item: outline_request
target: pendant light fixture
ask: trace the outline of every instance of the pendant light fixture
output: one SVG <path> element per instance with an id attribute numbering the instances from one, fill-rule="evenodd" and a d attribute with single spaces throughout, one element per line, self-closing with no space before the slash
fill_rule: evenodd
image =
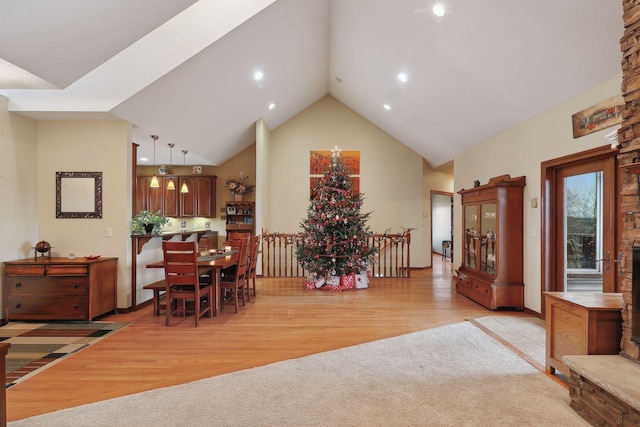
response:
<path id="1" fill-rule="evenodd" d="M 153 174 L 150 185 L 151 188 L 159 188 L 159 182 L 156 173 L 156 162 L 155 164 L 156 159 L 155 154 L 156 142 L 159 137 L 157 136 L 159 135 L 151 135 L 151 137 L 154 141 L 153 148 L 153 160 L 154 158 L 153 167 Z"/>
<path id="2" fill-rule="evenodd" d="M 176 189 L 173 177 L 170 177 L 170 178 L 167 184 L 167 190 L 174 190 Z M 176 144 L 170 143 L 168 145 L 170 149 L 170 168 L 172 165 L 172 150 L 175 145 Z"/>
<path id="3" fill-rule="evenodd" d="M 183 180 L 183 181 L 180 192 L 183 193 L 188 193 L 189 191 L 187 184 L 185 180 Z M 182 150 L 183 156 L 183 163 L 184 169 L 186 172 L 186 154 L 189 152 L 186 150 Z"/>

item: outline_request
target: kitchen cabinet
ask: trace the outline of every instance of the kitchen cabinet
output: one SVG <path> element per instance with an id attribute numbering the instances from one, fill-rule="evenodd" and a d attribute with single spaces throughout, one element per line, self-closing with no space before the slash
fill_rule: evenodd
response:
<path id="1" fill-rule="evenodd" d="M 199 217 L 210 218 L 216 217 L 216 176 L 182 176 L 175 175 L 171 176 L 159 176 L 160 188 L 150 188 L 151 176 L 137 176 L 136 181 L 136 190 L 135 205 L 136 211 L 147 210 L 154 212 L 160 210 L 164 216 L 179 218 Z M 166 189 L 170 178 L 175 182 L 175 190 Z M 183 183 L 187 185 L 189 192 L 181 194 L 180 190 Z"/>

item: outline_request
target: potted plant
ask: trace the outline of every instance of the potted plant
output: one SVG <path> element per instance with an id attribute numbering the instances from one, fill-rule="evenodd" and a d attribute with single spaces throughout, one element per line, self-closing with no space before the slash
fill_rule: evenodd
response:
<path id="1" fill-rule="evenodd" d="M 147 210 L 140 210 L 132 219 L 132 226 L 131 224 L 132 234 L 156 234 L 160 233 L 162 226 L 169 222 L 169 218 L 162 215 L 160 210 L 156 211 L 155 213 Z"/>

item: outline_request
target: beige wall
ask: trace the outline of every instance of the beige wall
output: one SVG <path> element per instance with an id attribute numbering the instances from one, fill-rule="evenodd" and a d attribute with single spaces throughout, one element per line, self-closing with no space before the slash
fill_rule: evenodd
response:
<path id="1" fill-rule="evenodd" d="M 75 121 L 38 121 L 37 126 L 38 148 L 37 152 L 38 178 L 37 186 L 38 226 L 38 240 L 46 240 L 53 246 L 52 255 L 65 257 L 72 253 L 79 257 L 91 254 L 118 257 L 118 307 L 128 307 L 130 276 L 129 272 L 130 256 L 128 244 L 130 234 L 129 223 L 131 215 L 131 144 L 130 125 L 122 121 L 79 120 Z M 101 219 L 56 219 L 55 176 L 56 171 L 73 172 L 103 172 L 103 215 Z M 106 237 L 106 228 L 111 228 L 112 237 Z"/>
<path id="2" fill-rule="evenodd" d="M 309 195 L 309 154 L 311 150 L 329 150 L 336 145 L 343 150 L 359 150 L 361 155 L 361 191 L 365 196 L 362 212 L 371 212 L 369 224 L 372 231 L 383 232 L 389 228 L 393 232 L 400 232 L 403 227 L 414 227 L 418 229 L 412 233 L 412 267 L 430 266 L 430 217 L 428 196 L 430 189 L 430 176 L 436 177 L 433 189 L 449 191 L 451 186 L 443 181 L 442 176 L 425 172 L 428 167 L 420 156 L 334 98 L 328 95 L 271 132 L 269 159 L 271 172 L 270 177 L 270 222 L 265 226 L 271 231 L 290 233 L 299 231 L 299 224 L 307 215 Z M 423 188 L 423 182 L 427 182 L 427 188 Z M 446 188 L 434 187 L 441 185 Z"/>
<path id="3" fill-rule="evenodd" d="M 526 176 L 524 222 L 524 259 L 525 307 L 537 312 L 541 312 L 541 250 L 540 231 L 541 223 L 540 208 L 531 207 L 531 199 L 540 197 L 541 178 L 540 174 L 541 162 L 604 145 L 608 145 L 604 138 L 614 127 L 573 139 L 571 115 L 620 93 L 621 74 L 532 118 L 463 153 L 454 160 L 454 173 L 455 191 L 473 186 L 474 179 L 486 184 L 491 177 L 506 174 L 514 176 Z M 460 202 L 460 196 L 456 194 L 454 226 L 454 236 L 461 236 L 462 230 Z M 461 244 L 454 245 L 454 260 L 461 260 Z"/>
<path id="4" fill-rule="evenodd" d="M 37 185 L 38 172 L 37 151 L 37 129 L 35 121 L 13 113 L 8 113 L 8 99 L 0 95 L 0 154 L 0 211 L 0 233 L 2 244 L 0 248 L 0 261 L 7 261 L 33 256 L 33 248 L 38 238 L 37 220 L 38 216 Z M 0 307 L 0 319 L 5 316 Z M 0 274 L 3 267 L 0 263 Z M 0 286 L 0 297 L 3 292 Z"/>

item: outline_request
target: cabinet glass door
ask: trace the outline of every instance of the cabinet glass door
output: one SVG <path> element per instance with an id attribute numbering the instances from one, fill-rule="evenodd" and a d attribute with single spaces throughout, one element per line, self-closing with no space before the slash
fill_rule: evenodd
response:
<path id="1" fill-rule="evenodd" d="M 463 260 L 464 264 L 471 268 L 478 268 L 476 263 L 477 257 L 476 247 L 478 232 L 478 209 L 476 205 L 469 205 L 464 207 L 464 249 Z"/>
<path id="2" fill-rule="evenodd" d="M 492 203 L 489 203 L 481 205 L 481 230 L 482 234 L 480 237 L 480 270 L 485 273 L 495 275 L 496 269 L 496 204 Z"/>

